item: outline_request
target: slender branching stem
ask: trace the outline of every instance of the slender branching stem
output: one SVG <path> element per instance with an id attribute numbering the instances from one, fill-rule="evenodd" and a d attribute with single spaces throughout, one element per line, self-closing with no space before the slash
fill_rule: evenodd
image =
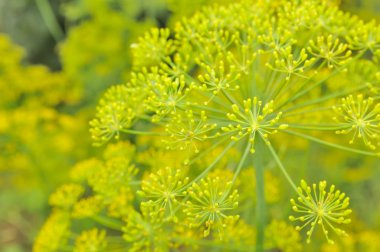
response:
<path id="1" fill-rule="evenodd" d="M 296 184 L 294 182 L 286 170 L 280 159 L 278 155 L 272 146 L 273 145 L 267 144 L 268 148 L 269 148 L 270 152 L 275 160 L 280 169 L 283 173 L 285 177 L 295 191 L 298 192 Z"/>
<path id="2" fill-rule="evenodd" d="M 45 24 L 47 27 L 53 38 L 58 42 L 62 40 L 64 36 L 64 34 L 55 16 L 51 6 L 48 0 L 36 0 L 36 4 L 39 11 Z"/>
<path id="3" fill-rule="evenodd" d="M 285 132 L 293 135 L 298 136 L 311 141 L 316 142 L 320 144 L 339 149 L 346 151 L 353 152 L 351 153 L 356 153 L 369 156 L 379 156 L 380 154 L 375 152 L 365 151 L 348 147 L 333 143 L 328 142 L 318 138 L 308 135 L 290 130 L 282 130 Z"/>
<path id="4" fill-rule="evenodd" d="M 257 228 L 256 247 L 256 251 L 260 252 L 264 251 L 264 237 L 266 221 L 266 206 L 264 186 L 264 168 L 263 155 L 265 151 L 263 147 L 263 140 L 260 138 L 258 138 L 255 143 L 256 147 L 255 148 L 256 152 L 255 152 L 253 161 L 255 170 L 256 184 L 256 224 Z"/>

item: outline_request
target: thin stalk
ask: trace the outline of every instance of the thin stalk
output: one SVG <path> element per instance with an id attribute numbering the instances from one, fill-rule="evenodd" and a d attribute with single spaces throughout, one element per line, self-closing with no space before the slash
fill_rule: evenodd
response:
<path id="1" fill-rule="evenodd" d="M 299 192 L 297 187 L 294 182 L 289 175 L 286 170 L 279 157 L 273 147 L 269 144 L 270 145 L 267 145 L 275 160 L 277 164 L 280 168 L 283 173 L 290 184 L 295 191 L 298 195 L 300 197 L 304 199 L 306 203 L 307 202 L 308 202 L 304 195 Z"/>
<path id="2" fill-rule="evenodd" d="M 74 247 L 70 245 L 65 245 L 61 244 L 61 246 L 60 244 L 57 251 L 70 252 L 74 250 Z M 48 245 L 47 247 L 49 247 Z"/>
<path id="3" fill-rule="evenodd" d="M 120 132 L 127 133 L 127 134 L 140 135 L 159 136 L 165 136 L 169 135 L 167 133 L 157 132 L 140 131 L 127 129 L 123 129 L 121 130 L 120 131 Z"/>
<path id="4" fill-rule="evenodd" d="M 358 91 L 367 87 L 366 85 L 361 85 L 360 87 L 354 88 L 354 89 L 342 92 L 333 93 L 329 95 L 327 95 L 317 99 L 306 101 L 306 102 L 295 105 L 288 108 L 283 111 L 284 113 L 304 107 L 316 104 L 331 99 L 339 97 L 342 97 L 347 95 Z"/>
<path id="5" fill-rule="evenodd" d="M 190 104 L 190 106 L 195 108 L 197 109 L 206 110 L 210 112 L 217 113 L 222 115 L 225 116 L 226 112 L 227 111 L 220 110 L 209 106 L 205 106 L 194 104 Z"/>
<path id="6" fill-rule="evenodd" d="M 273 147 L 269 144 L 267 145 L 271 153 L 280 169 L 283 173 L 285 177 L 288 181 L 294 190 L 298 193 L 298 191 L 297 187 L 287 172 L 279 157 Z"/>
<path id="7" fill-rule="evenodd" d="M 62 40 L 64 36 L 64 34 L 55 16 L 50 4 L 48 0 L 36 0 L 36 4 L 39 11 L 43 20 L 49 31 L 54 39 L 58 42 Z"/>
<path id="8" fill-rule="evenodd" d="M 228 140 L 230 140 L 230 137 L 226 137 L 218 141 L 204 151 L 201 152 L 194 158 L 187 163 L 186 164 L 186 165 L 190 165 L 194 164 L 194 163 L 202 158 L 208 154 L 213 150 L 219 146 L 222 143 Z"/>
<path id="9" fill-rule="evenodd" d="M 122 224 L 117 221 L 114 220 L 104 216 L 98 215 L 96 216 L 94 216 L 93 219 L 100 224 L 101 224 L 111 229 L 120 231 L 122 228 Z"/>
<path id="10" fill-rule="evenodd" d="M 280 83 L 283 79 L 281 76 L 282 73 L 275 72 L 277 71 L 270 70 L 265 72 L 270 73 L 270 78 L 268 78 L 264 77 L 265 82 L 268 83 L 268 84 L 264 92 L 265 95 L 264 95 L 266 98 L 267 96 L 269 101 L 272 97 L 272 95 L 276 88 Z"/>
<path id="11" fill-rule="evenodd" d="M 233 185 L 235 182 L 237 178 L 240 173 L 241 169 L 242 168 L 244 164 L 246 159 L 247 159 L 247 155 L 248 155 L 251 148 L 251 142 L 250 144 L 248 140 L 248 143 L 242 156 L 236 169 L 234 173 L 234 176 L 231 184 Z"/>
<path id="12" fill-rule="evenodd" d="M 266 221 L 266 207 L 264 187 L 264 171 L 263 154 L 262 141 L 259 137 L 255 142 L 256 148 L 256 152 L 254 155 L 253 163 L 254 163 L 256 182 L 256 223 L 257 227 L 256 248 L 256 252 L 260 252 L 264 251 L 264 237 Z"/>
<path id="13" fill-rule="evenodd" d="M 235 143 L 234 141 L 231 141 L 225 148 L 206 169 L 193 180 L 182 188 L 182 190 L 184 190 L 190 187 L 192 184 L 197 182 L 206 176 L 215 165 L 224 157 L 226 153 Z"/>
<path id="14" fill-rule="evenodd" d="M 311 130 L 328 131 L 335 131 L 341 129 L 342 129 L 342 125 L 332 125 L 324 124 L 326 125 L 320 124 L 322 125 L 314 124 L 316 125 L 310 124 L 288 124 L 288 127 L 291 128 L 298 129 Z"/>
<path id="15" fill-rule="evenodd" d="M 304 115 L 305 114 L 325 111 L 332 110 L 332 108 L 331 106 L 327 107 L 321 107 L 317 106 L 311 109 L 304 110 L 288 113 L 284 113 L 284 115 L 280 118 L 286 118 L 294 116 Z"/>
<path id="16" fill-rule="evenodd" d="M 185 239 L 181 237 L 173 237 L 172 240 L 178 242 L 182 242 L 186 244 L 198 245 L 201 246 L 205 247 L 214 248 L 220 249 L 224 251 L 227 249 L 231 251 L 250 251 L 249 248 L 249 247 L 242 246 L 238 246 L 231 244 L 225 243 L 227 244 L 220 243 L 210 240 L 199 240 L 191 239 L 187 238 Z"/>
<path id="17" fill-rule="evenodd" d="M 332 77 L 333 77 L 338 74 L 353 61 L 360 58 L 364 55 L 364 51 L 362 51 L 352 58 L 352 60 L 336 69 L 331 73 L 327 76 L 315 83 L 307 87 L 307 84 L 311 82 L 313 78 L 309 78 L 293 96 L 285 102 L 278 107 L 278 109 L 279 109 L 303 96 L 313 89 L 319 86 Z M 319 70 L 318 68 L 317 72 L 317 74 Z"/>
<path id="18" fill-rule="evenodd" d="M 380 156 L 380 153 L 365 151 L 348 147 L 343 146 L 341 145 L 328 142 L 315 137 L 310 136 L 305 134 L 289 130 L 283 130 L 283 132 L 284 132 L 301 137 L 311 141 L 317 142 L 317 143 L 332 147 L 346 151 L 371 156 Z"/>
<path id="19" fill-rule="evenodd" d="M 234 104 L 238 105 L 241 109 L 243 109 L 242 105 L 237 101 L 234 98 L 227 90 L 222 89 L 222 92 L 223 94 L 231 104 L 231 105 Z"/>
<path id="20" fill-rule="evenodd" d="M 206 169 L 194 179 L 189 183 L 181 188 L 180 190 L 184 191 L 188 189 L 192 184 L 197 182 L 206 176 L 215 165 L 224 157 L 226 153 L 235 143 L 234 141 L 231 141 L 224 149 Z M 187 195 L 187 196 L 183 198 L 181 202 L 173 212 L 173 214 L 177 212 L 180 208 L 183 203 L 188 199 L 189 195 Z"/>
<path id="21" fill-rule="evenodd" d="M 224 194 L 223 196 L 223 200 L 228 196 L 235 183 L 238 176 L 239 175 L 242 168 L 246 160 L 251 148 L 251 144 L 248 140 L 247 142 L 248 142 L 244 152 L 240 159 L 240 160 L 237 167 L 236 168 L 231 184 L 228 189 Z"/>

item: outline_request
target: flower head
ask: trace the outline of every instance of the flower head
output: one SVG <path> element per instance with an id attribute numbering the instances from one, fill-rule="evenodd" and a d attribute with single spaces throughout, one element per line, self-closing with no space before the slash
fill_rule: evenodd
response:
<path id="1" fill-rule="evenodd" d="M 205 229 L 203 233 L 205 237 L 209 235 L 211 230 L 215 228 L 219 233 L 220 237 L 222 240 L 224 227 L 230 222 L 239 218 L 239 215 L 226 215 L 226 212 L 235 209 L 238 205 L 238 193 L 236 189 L 230 193 L 231 182 L 228 182 L 219 177 L 208 177 L 203 179 L 198 183 L 194 183 L 188 190 L 189 199 L 184 206 L 184 213 L 186 214 L 191 227 L 198 227 L 204 225 Z"/>
<path id="2" fill-rule="evenodd" d="M 235 132 L 231 139 L 235 140 L 239 140 L 247 135 L 249 136 L 249 140 L 253 146 L 257 134 L 258 134 L 269 143 L 268 139 L 268 135 L 276 133 L 278 129 L 283 129 L 288 126 L 285 124 L 277 124 L 282 114 L 281 112 L 277 113 L 278 114 L 274 113 L 273 102 L 272 100 L 263 106 L 263 103 L 256 96 L 252 99 L 248 99 L 243 101 L 244 109 L 239 108 L 238 104 L 233 104 L 232 107 L 233 112 L 226 115 L 233 123 L 229 124 L 228 127 L 223 127 L 222 130 L 228 132 Z M 255 152 L 252 146 L 251 153 Z"/>
<path id="3" fill-rule="evenodd" d="M 369 22 L 370 23 L 365 23 L 361 20 L 358 25 L 347 34 L 346 38 L 347 40 L 350 44 L 352 49 L 359 50 L 369 50 L 373 52 L 380 48 L 380 28 L 376 23 L 375 21 Z"/>
<path id="4" fill-rule="evenodd" d="M 318 58 L 324 59 L 327 63 L 329 68 L 337 67 L 344 64 L 349 60 L 351 55 L 351 51 L 347 49 L 348 45 L 340 42 L 338 38 L 334 39 L 332 35 L 326 36 L 328 37 L 323 36 L 317 37 L 316 41 L 310 41 L 310 47 L 308 47 L 308 51 Z"/>
<path id="5" fill-rule="evenodd" d="M 192 110 L 188 110 L 183 113 L 176 113 L 170 122 L 166 126 L 166 131 L 169 135 L 169 139 L 165 140 L 164 141 L 168 148 L 173 148 L 183 150 L 193 150 L 197 153 L 199 151 L 197 145 L 198 143 L 203 141 L 211 137 L 210 132 L 215 128 L 217 124 L 209 123 L 207 121 L 206 111 L 201 111 L 199 117 L 195 115 Z"/>
<path id="6" fill-rule="evenodd" d="M 119 139 L 120 132 L 131 127 L 136 117 L 141 109 L 139 102 L 139 99 L 142 93 L 138 93 L 135 89 L 129 88 L 123 85 L 111 87 L 106 93 L 97 108 L 97 117 L 91 121 L 90 124 L 92 126 L 91 130 L 92 137 L 96 145 L 99 145 L 113 138 Z"/>
<path id="7" fill-rule="evenodd" d="M 91 196 L 91 197 L 84 198 L 79 200 L 73 207 L 72 216 L 74 218 L 83 218 L 92 217 L 99 213 L 102 209 L 103 207 L 103 203 L 100 197 L 95 196 Z"/>
<path id="8" fill-rule="evenodd" d="M 83 187 L 79 185 L 74 183 L 69 183 L 71 184 L 66 184 L 57 189 L 50 197 L 49 200 L 50 205 L 57 207 L 59 207 L 64 209 L 68 209 L 74 205 L 77 201 L 79 197 L 83 194 L 84 190 L 84 188 Z"/>
<path id="9" fill-rule="evenodd" d="M 179 204 L 178 199 L 183 196 L 184 188 L 188 182 L 190 178 L 184 176 L 183 170 L 166 167 L 167 168 L 159 169 L 157 172 L 151 173 L 142 180 L 142 189 L 143 190 L 139 191 L 140 195 L 149 200 L 150 203 L 159 206 L 160 209 L 166 209 L 173 216 L 174 208 Z"/>
<path id="10" fill-rule="evenodd" d="M 279 51 L 275 51 L 273 55 L 275 60 L 273 66 L 270 62 L 265 65 L 274 71 L 277 71 L 286 74 L 285 80 L 288 82 L 293 75 L 300 77 L 305 78 L 307 77 L 302 73 L 306 70 L 314 63 L 315 59 L 313 58 L 308 59 L 308 54 L 306 53 L 306 49 L 302 49 L 298 55 L 294 55 L 294 49 L 290 46 L 286 47 L 282 48 L 281 47 Z"/>
<path id="11" fill-rule="evenodd" d="M 168 251 L 169 242 L 169 238 L 163 227 L 164 219 L 164 211 L 160 210 L 155 204 L 146 203 L 141 205 L 141 215 L 138 211 L 133 211 L 128 214 L 125 219 L 125 224 L 122 229 L 123 233 L 123 239 L 132 244 L 128 251 L 134 252 L 141 251 Z"/>
<path id="12" fill-rule="evenodd" d="M 342 99 L 341 105 L 337 107 L 332 107 L 338 116 L 333 119 L 342 124 L 342 129 L 335 132 L 338 134 L 348 134 L 352 133 L 353 135 L 352 139 L 350 140 L 350 144 L 352 144 L 356 138 L 362 139 L 365 145 L 366 145 L 372 149 L 375 149 L 376 147 L 373 141 L 378 142 L 380 138 L 380 103 L 375 103 L 375 100 L 372 98 L 364 99 L 362 94 L 360 94 L 355 97 L 351 95 L 347 97 Z"/>
<path id="13" fill-rule="evenodd" d="M 70 227 L 71 223 L 69 214 L 63 211 L 55 210 L 49 217 L 44 224 L 37 237 L 33 247 L 33 251 L 38 252 L 51 252 L 58 251 L 60 247 L 64 247 L 67 243 L 70 235 Z"/>
<path id="14" fill-rule="evenodd" d="M 76 238 L 74 252 L 100 252 L 105 251 L 107 250 L 107 246 L 106 233 L 104 230 L 100 230 L 93 228 L 95 229 L 88 230 L 83 232 Z"/>
<path id="15" fill-rule="evenodd" d="M 294 227 L 288 224 L 284 221 L 273 220 L 267 227 L 265 235 L 268 242 L 268 247 L 275 248 L 281 251 L 290 252 L 303 251 L 301 243 L 301 238 L 299 232 L 296 231 Z"/>
<path id="16" fill-rule="evenodd" d="M 170 29 L 164 29 L 152 28 L 149 33 L 148 31 L 145 35 L 139 38 L 139 43 L 135 43 L 130 46 L 132 47 L 133 63 L 134 67 L 147 67 L 158 64 L 173 52 L 174 48 L 172 40 L 168 39 L 170 35 Z"/>
<path id="17" fill-rule="evenodd" d="M 103 167 L 97 171 L 93 173 L 88 182 L 95 192 L 99 193 L 105 200 L 110 200 L 116 197 L 124 190 L 129 187 L 134 175 L 136 176 L 137 170 L 133 163 L 131 165 L 129 160 L 122 157 L 110 159 Z"/>
<path id="18" fill-rule="evenodd" d="M 349 198 L 345 194 L 338 190 L 335 190 L 335 186 L 331 185 L 329 190 L 326 192 L 326 181 L 322 181 L 317 184 L 313 184 L 311 189 L 303 179 L 301 185 L 298 189 L 299 196 L 297 200 L 291 199 L 292 208 L 295 212 L 301 214 L 297 217 L 293 216 L 288 217 L 292 221 L 298 221 L 302 222 L 302 226 L 296 226 L 297 231 L 309 226 L 311 227 L 307 232 L 307 242 L 309 243 L 314 230 L 317 224 L 321 226 L 324 234 L 329 243 L 334 243 L 329 237 L 328 227 L 329 228 L 339 235 L 346 235 L 346 232 L 334 225 L 347 224 L 352 220 L 346 217 L 353 211 L 348 209 L 349 203 Z"/>

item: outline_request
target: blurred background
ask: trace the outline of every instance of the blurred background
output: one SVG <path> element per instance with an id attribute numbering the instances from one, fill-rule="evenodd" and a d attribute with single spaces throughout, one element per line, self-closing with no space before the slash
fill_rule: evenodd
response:
<path id="1" fill-rule="evenodd" d="M 0 252 L 30 251 L 35 236 L 48 213 L 47 199 L 52 190 L 67 178 L 70 167 L 78 161 L 97 154 L 100 150 L 91 146 L 91 141 L 88 131 L 88 122 L 95 111 L 95 105 L 101 93 L 112 84 L 124 83 L 127 79 L 133 57 L 129 49 L 131 44 L 143 33 L 152 26 L 167 27 L 183 17 L 190 15 L 203 5 L 215 3 L 224 4 L 229 0 L 25 0 L 0 0 Z M 340 5 L 342 9 L 357 15 L 365 20 L 380 19 L 380 0 L 341 0 Z M 354 180 L 368 181 L 372 175 L 367 169 L 352 172 Z"/>

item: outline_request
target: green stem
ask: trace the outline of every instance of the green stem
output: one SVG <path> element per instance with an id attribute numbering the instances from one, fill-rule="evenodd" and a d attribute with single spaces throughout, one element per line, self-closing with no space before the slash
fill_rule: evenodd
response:
<path id="1" fill-rule="evenodd" d="M 280 109 L 286 105 L 298 99 L 303 96 L 309 92 L 313 89 L 319 86 L 325 82 L 332 77 L 333 77 L 339 73 L 345 68 L 353 61 L 360 58 L 364 55 L 364 51 L 360 52 L 359 52 L 356 56 L 352 58 L 352 60 L 338 68 L 334 69 L 334 71 L 327 76 L 318 81 L 311 85 L 307 85 L 313 80 L 313 78 L 309 78 L 305 83 L 301 85 L 301 87 L 291 98 L 286 100 L 287 101 L 283 103 L 276 109 Z M 316 72 L 319 72 L 319 68 L 318 71 Z"/>
<path id="2" fill-rule="evenodd" d="M 180 190 L 183 191 L 187 190 L 192 184 L 197 182 L 206 176 L 215 165 L 224 157 L 227 152 L 235 143 L 234 141 L 231 141 L 224 149 L 215 159 L 205 170 L 189 183 L 183 186 Z M 182 203 L 178 205 L 176 209 L 174 209 L 173 213 L 176 213 L 180 208 L 183 203 L 188 199 L 189 195 L 187 195 L 187 196 L 183 198 Z"/>
<path id="3" fill-rule="evenodd" d="M 43 20 L 49 31 L 57 43 L 58 42 L 64 37 L 64 34 L 61 28 L 58 23 L 50 4 L 48 0 L 36 0 L 36 4 L 39 11 L 41 15 Z"/>
<path id="4" fill-rule="evenodd" d="M 205 106 L 196 104 L 190 104 L 189 106 L 197 109 L 204 110 L 208 111 L 208 112 L 221 114 L 221 115 L 225 116 L 226 112 L 227 111 L 220 110 L 209 106 Z"/>
<path id="5" fill-rule="evenodd" d="M 230 136 L 227 137 L 222 139 L 218 141 L 204 151 L 201 152 L 195 157 L 185 164 L 188 165 L 190 165 L 189 166 L 193 164 L 202 158 L 207 155 L 225 141 L 230 140 Z"/>
<path id="6" fill-rule="evenodd" d="M 310 125 L 304 124 L 306 125 L 300 124 L 288 124 L 289 129 L 290 128 L 307 130 L 311 130 L 326 131 L 335 131 L 340 129 L 344 126 L 335 124 L 336 125 L 330 124 L 314 124 L 316 125 L 308 124 Z"/>
<path id="7" fill-rule="evenodd" d="M 264 238 L 266 219 L 266 204 L 265 200 L 264 181 L 264 169 L 263 156 L 262 139 L 258 138 L 255 144 L 256 153 L 254 155 L 254 159 L 253 161 L 256 172 L 256 218 L 257 231 L 256 244 L 256 252 L 262 252 L 264 249 Z"/>
<path id="8" fill-rule="evenodd" d="M 286 113 L 282 112 L 285 114 L 281 117 L 282 119 L 291 117 L 296 116 L 308 114 L 312 113 L 325 111 L 330 110 L 331 112 L 332 108 L 331 106 L 327 107 L 319 107 L 318 105 L 313 108 L 308 109 L 304 110 L 297 111 L 295 112 Z"/>
<path id="9" fill-rule="evenodd" d="M 167 133 L 157 132 L 140 131 L 128 129 L 123 129 L 121 130 L 120 131 L 120 132 L 127 133 L 127 134 L 140 135 L 159 136 L 165 136 L 169 135 Z"/>
<path id="10" fill-rule="evenodd" d="M 297 187 L 287 172 L 279 157 L 273 147 L 269 144 L 267 145 L 271 153 L 280 169 L 283 173 L 285 177 L 288 181 L 294 190 L 298 193 L 298 191 Z"/>
<path id="11" fill-rule="evenodd" d="M 248 142 L 248 143 L 242 156 L 240 159 L 239 163 L 234 173 L 234 176 L 232 180 L 231 187 L 235 182 L 237 178 L 240 173 L 241 169 L 242 168 L 244 164 L 246 159 L 247 159 L 247 155 L 249 154 L 251 147 L 251 143 Z"/>
<path id="12" fill-rule="evenodd" d="M 224 243 L 218 243 L 217 241 L 207 240 L 198 240 L 186 238 L 187 239 L 180 237 L 173 237 L 172 240 L 177 242 L 182 243 L 186 245 L 190 244 L 191 245 L 197 245 L 205 247 L 221 249 L 223 251 L 227 250 L 226 249 L 230 251 L 250 251 L 249 248 L 250 247 L 241 246 L 237 246 L 232 244 Z"/>
<path id="13" fill-rule="evenodd" d="M 206 176 L 215 165 L 224 157 L 226 153 L 235 143 L 234 141 L 231 141 L 225 148 L 215 159 L 205 170 L 189 183 L 183 187 L 182 188 L 181 190 L 185 190 L 191 186 L 192 184 L 197 182 Z"/>
<path id="14" fill-rule="evenodd" d="M 243 111 L 243 108 L 240 103 L 235 100 L 229 93 L 227 90 L 222 89 L 222 92 L 224 96 L 228 99 L 232 106 L 232 104 L 234 104 L 238 105 Z"/>
<path id="15" fill-rule="evenodd" d="M 141 180 L 134 180 L 136 181 L 132 181 L 128 183 L 128 185 L 135 186 L 140 186 L 142 182 Z"/>
<path id="16" fill-rule="evenodd" d="M 57 251 L 61 252 L 61 251 L 65 252 L 69 252 L 74 250 L 74 247 L 70 245 L 65 245 L 61 244 L 60 246 L 59 244 L 59 247 Z"/>
<path id="17" fill-rule="evenodd" d="M 332 147 L 346 151 L 347 151 L 364 155 L 373 156 L 380 156 L 380 153 L 365 151 L 357 149 L 346 147 L 341 145 L 328 142 L 315 137 L 310 136 L 305 134 L 289 130 L 283 130 L 283 132 L 284 132 L 301 137 L 311 141 L 317 142 L 317 143 Z"/>
<path id="18" fill-rule="evenodd" d="M 250 151 L 251 147 L 252 144 L 248 141 L 247 145 L 243 154 L 241 157 L 237 167 L 235 170 L 233 178 L 231 184 L 228 189 L 229 190 L 226 190 L 223 196 L 223 201 L 230 193 L 230 192 L 234 185 L 238 176 L 239 175 L 242 168 L 245 162 Z"/>
<path id="19" fill-rule="evenodd" d="M 290 111 L 296 110 L 300 108 L 305 107 L 319 103 L 326 101 L 333 98 L 342 97 L 358 91 L 363 89 L 367 87 L 367 85 L 361 85 L 361 86 L 347 91 L 334 93 L 322 97 L 317 99 L 307 101 L 290 107 L 283 111 L 281 112 L 286 113 Z"/>
<path id="20" fill-rule="evenodd" d="M 118 230 L 119 232 L 122 228 L 122 224 L 116 220 L 109 218 L 105 216 L 97 215 L 98 216 L 94 216 L 93 219 L 100 224 L 101 224 L 111 229 Z"/>

